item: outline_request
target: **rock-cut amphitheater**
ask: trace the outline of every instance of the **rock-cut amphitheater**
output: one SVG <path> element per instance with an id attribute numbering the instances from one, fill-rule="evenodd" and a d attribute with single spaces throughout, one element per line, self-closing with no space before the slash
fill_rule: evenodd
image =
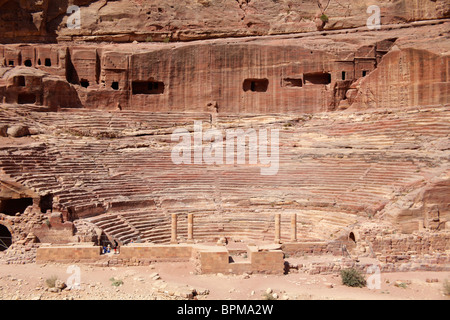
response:
<path id="1" fill-rule="evenodd" d="M 450 4 L 448 0 L 419 0 L 371 1 L 380 8 L 381 26 L 369 29 L 368 1 L 206 0 L 161 1 L 123 0 L 56 0 L 26 1 L 0 0 L 0 260 L 4 263 L 28 263 L 48 261 L 85 261 L 91 263 L 142 264 L 158 260 L 196 260 L 201 272 L 286 272 L 285 258 L 301 255 L 325 255 L 376 258 L 383 271 L 423 270 L 450 271 Z M 278 132 L 278 169 L 271 175 L 262 175 L 261 146 L 254 148 L 252 133 Z M 200 156 L 226 142 L 197 136 L 199 127 L 204 135 L 211 129 L 224 134 L 232 130 L 243 144 L 225 155 L 235 159 L 207 163 Z M 179 142 L 173 132 L 187 132 L 195 147 L 181 165 L 172 159 Z M 101 246 L 118 242 L 121 252 L 111 260 L 100 253 Z M 232 250 L 246 250 L 251 258 L 239 263 L 228 257 Z M 244 161 L 236 161 L 244 149 Z M 269 140 L 269 154 L 275 152 Z"/>

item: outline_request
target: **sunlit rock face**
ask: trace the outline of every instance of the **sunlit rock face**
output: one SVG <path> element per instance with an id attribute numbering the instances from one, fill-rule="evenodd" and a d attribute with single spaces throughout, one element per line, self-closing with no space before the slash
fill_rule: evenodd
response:
<path id="1" fill-rule="evenodd" d="M 407 7 L 404 1 L 380 1 L 383 29 L 371 31 L 365 27 L 368 15 L 363 1 L 329 3 L 324 31 L 316 31 L 317 1 L 307 1 L 300 5 L 285 1 L 166 1 L 162 4 L 151 1 L 60 1 L 57 7 L 46 2 L 0 1 L 0 20 L 9 22 L 0 39 L 0 222 L 11 243 L 50 242 L 54 243 L 116 241 L 124 244 L 139 239 L 145 242 L 170 243 L 173 214 L 177 215 L 179 241 L 188 239 L 188 214 L 193 214 L 193 233 L 196 241 L 216 241 L 228 237 L 236 240 L 265 242 L 302 240 L 320 244 L 319 253 L 337 253 L 345 246 L 359 254 L 383 256 L 405 251 L 427 253 L 448 251 L 449 187 L 449 51 L 447 9 L 443 1 L 417 1 Z M 199 141 L 200 161 L 178 164 L 173 161 L 173 151 L 179 141 L 171 135 L 178 128 L 193 136 L 198 122 L 203 134 L 214 128 L 225 138 L 227 130 L 241 131 L 241 137 L 266 130 L 279 132 L 277 168 L 271 176 L 261 174 L 266 163 L 248 161 L 254 156 L 260 160 L 260 146 L 244 142 L 245 150 L 232 149 L 232 158 L 245 154 L 243 163 L 223 161 L 211 164 L 203 160 L 204 150 L 223 141 L 218 138 Z M 67 29 L 69 5 L 80 7 L 81 29 Z M 275 224 L 275 214 L 282 214 Z"/>

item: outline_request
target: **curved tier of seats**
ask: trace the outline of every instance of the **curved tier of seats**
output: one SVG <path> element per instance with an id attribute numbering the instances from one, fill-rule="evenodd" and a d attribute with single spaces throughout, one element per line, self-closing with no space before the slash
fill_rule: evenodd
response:
<path id="1" fill-rule="evenodd" d="M 339 230 L 353 223 L 358 216 L 373 216 L 398 195 L 408 191 L 425 179 L 448 167 L 448 134 L 450 130 L 450 107 L 432 108 L 418 110 L 406 110 L 397 112 L 331 113 L 303 116 L 274 115 L 269 117 L 218 115 L 215 125 L 219 128 L 238 127 L 280 129 L 280 156 L 278 173 L 273 176 L 262 176 L 260 165 L 209 165 L 205 164 L 175 165 L 171 158 L 171 151 L 176 142 L 171 141 L 169 132 L 180 127 L 192 128 L 194 120 L 202 120 L 206 126 L 210 126 L 210 114 L 160 114 L 141 112 L 103 112 L 79 110 L 71 112 L 51 113 L 30 112 L 27 117 L 16 115 L 11 110 L 0 114 L 0 124 L 17 121 L 39 130 L 42 134 L 34 136 L 35 142 L 17 146 L 9 144 L 0 147 L 0 168 L 4 174 L 41 194 L 53 194 L 55 207 L 69 211 L 73 218 L 86 218 L 104 230 L 105 234 L 124 243 L 138 239 L 149 242 L 166 243 L 170 241 L 171 213 L 179 213 L 178 234 L 181 239 L 187 239 L 187 213 L 194 213 L 194 239 L 209 241 L 223 236 L 244 239 L 273 241 L 274 235 L 274 213 L 282 213 L 282 239 L 290 240 L 290 215 L 296 213 L 298 217 L 297 228 L 298 237 L 304 239 L 318 239 L 329 238 Z M 102 132 L 114 132 L 111 136 L 95 135 Z M 120 210 L 114 209 L 114 204 L 121 202 Z"/>

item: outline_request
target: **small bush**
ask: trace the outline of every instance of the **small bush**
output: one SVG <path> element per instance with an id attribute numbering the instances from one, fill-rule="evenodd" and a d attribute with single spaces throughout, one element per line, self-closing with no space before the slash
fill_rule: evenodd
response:
<path id="1" fill-rule="evenodd" d="M 123 281 L 119 279 L 114 278 L 110 278 L 111 284 L 113 286 L 119 287 L 119 286 L 123 285 Z"/>
<path id="2" fill-rule="evenodd" d="M 342 283 L 347 286 L 352 287 L 363 287 L 366 285 L 366 281 L 362 275 L 355 269 L 351 268 L 349 269 L 341 270 L 341 273 Z"/>
<path id="3" fill-rule="evenodd" d="M 57 276 L 51 276 L 51 277 L 46 279 L 46 283 L 49 288 L 54 288 L 55 286 L 56 281 L 58 280 Z"/>
<path id="4" fill-rule="evenodd" d="M 324 23 L 328 23 L 329 19 L 327 15 L 326 14 L 322 14 L 320 17 L 320 18 Z"/>

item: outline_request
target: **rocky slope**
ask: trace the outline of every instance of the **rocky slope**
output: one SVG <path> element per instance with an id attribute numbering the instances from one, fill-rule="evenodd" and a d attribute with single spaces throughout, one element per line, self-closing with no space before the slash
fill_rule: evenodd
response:
<path id="1" fill-rule="evenodd" d="M 17 42 L 52 42 L 70 40 L 128 42 L 135 41 L 182 41 L 198 39 L 293 33 L 312 31 L 316 30 L 316 18 L 322 14 L 317 3 L 322 3 L 322 9 L 328 17 L 328 22 L 325 26 L 326 30 L 351 28 L 364 26 L 371 13 L 367 13 L 368 4 L 364 1 L 334 0 L 329 2 L 325 0 L 305 0 L 301 1 L 283 0 L 177 0 L 156 1 L 128 0 L 111 1 L 103 0 L 40 0 L 28 1 L 0 0 L 0 42 L 6 43 Z M 424 20 L 450 17 L 449 0 L 428 0 L 410 1 L 404 0 L 388 1 L 384 0 L 370 2 L 380 7 L 382 25 Z M 71 14 L 66 11 L 72 4 L 81 7 L 81 29 L 71 29 L 66 26 Z"/>

